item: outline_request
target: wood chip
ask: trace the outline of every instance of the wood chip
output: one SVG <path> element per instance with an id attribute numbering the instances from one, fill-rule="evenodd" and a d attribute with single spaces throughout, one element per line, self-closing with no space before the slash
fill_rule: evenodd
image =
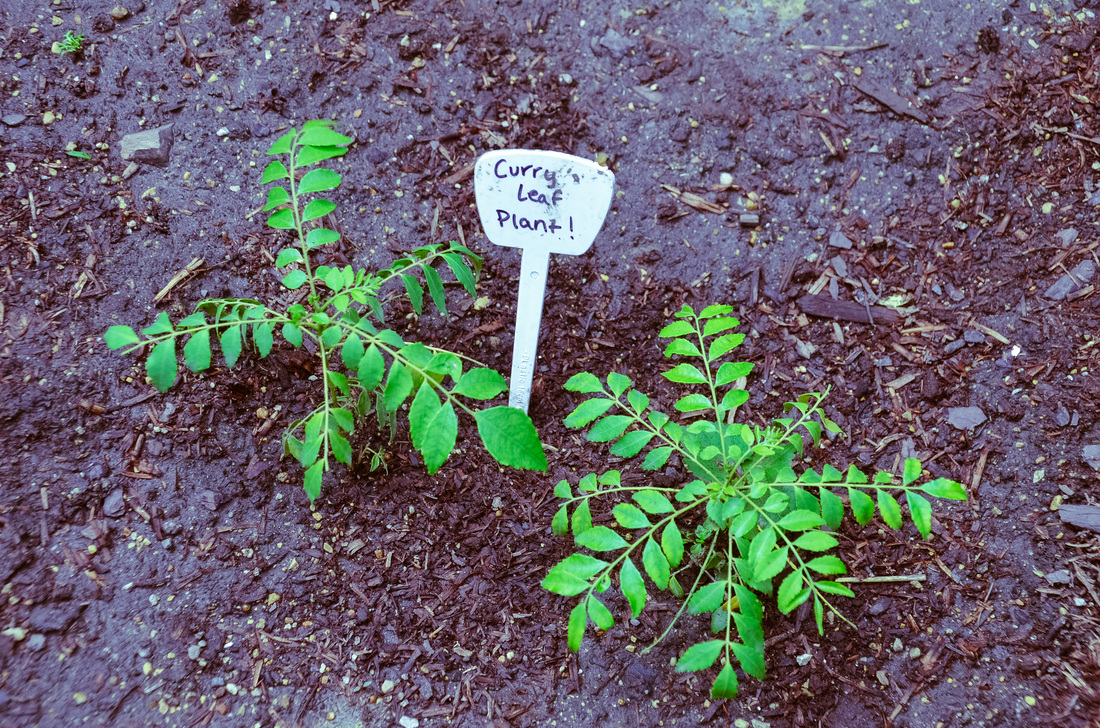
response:
<path id="1" fill-rule="evenodd" d="M 867 307 L 857 303 L 848 301 L 833 301 L 830 297 L 821 295 L 807 295 L 798 299 L 798 306 L 808 315 L 845 320 L 860 323 L 880 323 L 890 325 L 896 325 L 902 321 L 902 317 L 892 309 L 880 306 L 870 306 L 871 312 L 874 318 L 873 322 L 868 317 Z"/>
<path id="2" fill-rule="evenodd" d="M 911 102 L 892 90 L 864 79 L 852 80 L 852 85 L 862 93 L 890 109 L 900 115 L 907 115 L 926 125 L 929 120 L 928 114 L 915 107 Z"/>

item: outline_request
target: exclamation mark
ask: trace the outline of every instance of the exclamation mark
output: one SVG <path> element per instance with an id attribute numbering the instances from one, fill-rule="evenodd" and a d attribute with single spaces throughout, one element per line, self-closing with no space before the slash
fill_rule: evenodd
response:
<path id="1" fill-rule="evenodd" d="M 574 217 L 570 216 L 570 223 L 571 239 L 575 239 L 572 233 L 574 229 L 573 224 L 573 218 Z"/>

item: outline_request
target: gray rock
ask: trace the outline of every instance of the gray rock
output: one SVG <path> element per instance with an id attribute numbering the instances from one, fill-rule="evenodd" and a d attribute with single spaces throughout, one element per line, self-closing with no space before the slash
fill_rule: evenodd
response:
<path id="1" fill-rule="evenodd" d="M 971 429 L 985 422 L 986 416 L 980 407 L 953 407 L 948 409 L 947 418 L 948 423 L 957 429 L 962 430 Z"/>
<path id="2" fill-rule="evenodd" d="M 125 504 L 123 492 L 122 488 L 116 488 L 106 498 L 103 505 L 103 513 L 110 518 L 119 518 L 125 513 Z"/>
<path id="3" fill-rule="evenodd" d="M 4 116 L 0 119 L 6 126 L 13 127 L 20 125 L 27 117 L 22 114 L 9 114 Z"/>
<path id="4" fill-rule="evenodd" d="M 881 597 L 869 606 L 868 612 L 872 616 L 878 616 L 885 612 L 892 604 L 892 599 L 889 597 Z"/>
<path id="5" fill-rule="evenodd" d="M 614 58 L 619 59 L 625 56 L 634 45 L 634 41 L 610 27 L 598 41 L 600 47 L 607 49 Z"/>
<path id="6" fill-rule="evenodd" d="M 29 636 L 26 641 L 26 646 L 31 650 L 37 652 L 45 648 L 46 642 L 45 636 L 41 634 L 36 633 Z"/>
<path id="7" fill-rule="evenodd" d="M 839 231 L 834 231 L 829 238 L 829 245 L 833 247 L 844 249 L 851 249 L 853 245 L 852 241 Z"/>
<path id="8" fill-rule="evenodd" d="M 1060 428 L 1070 424 L 1071 418 L 1069 411 L 1064 405 L 1058 405 L 1054 414 L 1054 421 Z"/>
<path id="9" fill-rule="evenodd" d="M 1044 296 L 1053 300 L 1063 300 L 1070 294 L 1086 286 L 1096 272 L 1096 263 L 1091 259 L 1085 259 L 1047 289 Z"/>
<path id="10" fill-rule="evenodd" d="M 1073 228 L 1068 228 L 1056 233 L 1054 237 L 1058 239 L 1064 246 L 1068 246 L 1076 240 L 1078 236 L 1078 231 Z"/>
<path id="11" fill-rule="evenodd" d="M 986 339 L 984 334 L 978 331 L 970 329 L 964 332 L 964 340 L 968 343 L 985 343 Z"/>
<path id="12" fill-rule="evenodd" d="M 188 656 L 190 660 L 197 661 L 201 654 L 201 647 L 198 645 L 191 645 L 188 649 Z"/>
<path id="13" fill-rule="evenodd" d="M 124 136 L 121 141 L 121 158 L 125 161 L 134 161 L 164 167 L 168 166 L 170 150 L 174 141 L 173 124 L 168 124 L 149 130 Z"/>
<path id="14" fill-rule="evenodd" d="M 1088 505 L 1062 505 L 1058 510 L 1059 516 L 1063 522 L 1081 528 L 1100 533 L 1100 507 Z"/>
<path id="15" fill-rule="evenodd" d="M 1060 584 L 1069 584 L 1072 582 L 1072 578 L 1067 569 L 1062 569 L 1046 574 L 1044 578 L 1052 585 Z"/>
<path id="16" fill-rule="evenodd" d="M 63 604 L 54 606 L 46 605 L 40 605 L 32 609 L 28 617 L 29 624 L 36 630 L 40 632 L 57 632 L 64 631 L 80 614 L 80 604 L 73 602 Z"/>
<path id="17" fill-rule="evenodd" d="M 1088 445 L 1083 447 L 1082 454 L 1084 460 L 1095 470 L 1100 471 L 1100 445 Z"/>

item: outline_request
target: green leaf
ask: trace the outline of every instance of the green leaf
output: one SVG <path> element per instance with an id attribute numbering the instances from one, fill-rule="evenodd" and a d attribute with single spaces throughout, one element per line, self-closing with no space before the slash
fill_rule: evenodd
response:
<path id="1" fill-rule="evenodd" d="M 315 228 L 308 232 L 306 238 L 306 245 L 307 249 L 312 250 L 321 246 L 338 240 L 340 236 L 337 232 L 330 229 L 322 228 Z"/>
<path id="2" fill-rule="evenodd" d="M 823 518 L 817 513 L 807 510 L 796 510 L 789 513 L 780 520 L 778 524 L 782 529 L 793 531 L 802 531 L 818 527 L 824 523 Z"/>
<path id="3" fill-rule="evenodd" d="M 92 159 L 91 155 L 86 152 L 80 151 L 73 151 L 69 150 L 71 151 L 66 151 L 66 154 L 71 157 L 86 160 L 90 160 Z"/>
<path id="4" fill-rule="evenodd" d="M 263 212 L 267 212 L 290 202 L 289 195 L 283 187 L 277 186 L 269 189 L 266 202 L 262 209 Z"/>
<path id="5" fill-rule="evenodd" d="M 752 528 L 756 526 L 758 519 L 756 511 L 748 511 L 737 516 L 729 525 L 729 529 L 733 535 L 740 538 L 745 536 Z"/>
<path id="6" fill-rule="evenodd" d="M 662 373 L 663 376 L 673 382 L 689 384 L 703 384 L 707 383 L 707 378 L 693 365 L 682 363 L 672 369 Z"/>
<path id="7" fill-rule="evenodd" d="M 719 608 L 725 600 L 728 584 L 724 581 L 715 581 L 696 590 L 689 599 L 686 607 L 689 613 L 696 614 L 709 613 Z"/>
<path id="8" fill-rule="evenodd" d="M 858 470 L 854 464 L 851 464 L 847 472 L 846 482 L 854 484 L 863 484 L 869 482 L 865 474 Z"/>
<path id="9" fill-rule="evenodd" d="M 668 498 L 658 491 L 650 489 L 636 491 L 633 495 L 633 498 L 639 505 L 642 509 L 651 514 L 661 514 L 674 512 L 674 508 Z"/>
<path id="10" fill-rule="evenodd" d="M 777 542 L 777 530 L 771 526 L 762 530 L 754 537 L 750 543 L 746 557 L 750 563 L 755 563 L 774 549 Z"/>
<path id="11" fill-rule="evenodd" d="M 353 333 L 347 337 L 341 351 L 341 358 L 346 368 L 350 371 L 357 371 L 365 351 L 362 339 L 357 335 Z"/>
<path id="12" fill-rule="evenodd" d="M 710 304 L 699 314 L 699 318 L 702 319 L 729 314 L 733 311 L 733 307 L 725 304 Z"/>
<path id="13" fill-rule="evenodd" d="M 423 269 L 427 285 L 431 298 L 437 309 L 442 314 L 446 315 L 446 304 L 444 286 L 442 279 L 437 271 L 430 266 L 425 266 Z"/>
<path id="14" fill-rule="evenodd" d="M 651 450 L 646 456 L 641 466 L 643 470 L 655 470 L 659 469 L 665 465 L 673 451 L 673 448 L 669 446 L 663 446 Z"/>
<path id="15" fill-rule="evenodd" d="M 282 326 L 282 335 L 286 341 L 296 347 L 300 347 L 303 341 L 301 329 L 288 322 Z"/>
<path id="16" fill-rule="evenodd" d="M 398 361 L 394 361 L 391 365 L 383 393 L 383 400 L 386 410 L 395 413 L 412 391 L 413 385 L 412 378 L 407 368 Z"/>
<path id="17" fill-rule="evenodd" d="M 569 391 L 581 393 L 603 393 L 604 389 L 599 379 L 587 372 L 582 372 L 572 376 L 565 384 L 564 388 Z"/>
<path id="18" fill-rule="evenodd" d="M 336 205 L 330 201 L 322 199 L 316 199 L 307 204 L 302 213 L 302 221 L 304 222 L 319 218 L 335 210 Z"/>
<path id="19" fill-rule="evenodd" d="M 832 594 L 842 595 L 851 598 L 855 597 L 854 592 L 846 586 L 833 581 L 823 580 L 815 582 L 815 586 L 821 591 Z"/>
<path id="20" fill-rule="evenodd" d="M 615 456 L 627 458 L 636 456 L 652 439 L 656 434 L 649 431 L 636 430 L 627 434 L 610 448 L 610 453 Z"/>
<path id="21" fill-rule="evenodd" d="M 587 616 L 585 602 L 581 601 L 571 611 L 568 623 L 567 636 L 568 646 L 571 651 L 576 652 L 579 650 L 587 623 Z"/>
<path id="22" fill-rule="evenodd" d="M 442 256 L 456 278 L 466 290 L 469 295 L 474 296 L 476 293 L 476 279 L 459 254 L 455 253 L 444 253 Z"/>
<path id="23" fill-rule="evenodd" d="M 925 493 L 937 497 L 954 500 L 967 500 L 967 494 L 965 489 L 960 483 L 944 478 L 937 478 L 937 479 L 924 485 L 920 489 Z"/>
<path id="24" fill-rule="evenodd" d="M 848 490 L 849 499 L 852 512 L 857 521 L 861 526 L 869 523 L 873 516 L 874 510 L 874 504 L 872 500 L 868 495 L 853 487 L 849 487 Z"/>
<path id="25" fill-rule="evenodd" d="M 210 329 L 203 329 L 192 334 L 183 351 L 185 363 L 192 371 L 198 372 L 206 370 L 211 365 L 210 334 Z"/>
<path id="26" fill-rule="evenodd" d="M 385 364 L 381 351 L 377 345 L 371 344 L 360 358 L 357 370 L 357 376 L 362 387 L 368 390 L 373 390 L 381 383 L 385 368 Z"/>
<path id="27" fill-rule="evenodd" d="M 736 327 L 741 324 L 736 318 L 730 317 L 713 318 L 705 323 L 703 332 L 704 336 L 710 336 Z"/>
<path id="28" fill-rule="evenodd" d="M 738 685 L 736 675 L 731 663 L 727 662 L 720 671 L 711 688 L 710 695 L 712 700 L 723 699 L 732 699 L 737 697 L 738 691 Z"/>
<path id="29" fill-rule="evenodd" d="M 666 589 L 670 573 L 670 565 L 661 548 L 653 538 L 648 538 L 644 547 L 642 561 L 647 573 L 656 586 L 660 589 Z"/>
<path id="30" fill-rule="evenodd" d="M 664 357 L 670 357 L 675 355 L 701 357 L 702 354 L 697 346 L 693 343 L 684 339 L 674 339 L 666 347 L 664 353 Z M 677 322 L 681 324 L 686 322 Z"/>
<path id="31" fill-rule="evenodd" d="M 337 461 L 348 466 L 352 464 L 352 452 L 350 444 L 346 438 L 338 431 L 333 431 L 329 433 L 329 445 L 332 452 Z"/>
<path id="32" fill-rule="evenodd" d="M 567 507 L 563 504 L 555 513 L 551 524 L 554 535 L 559 536 L 563 536 L 567 534 L 569 529 Z"/>
<path id="33" fill-rule="evenodd" d="M 407 274 L 401 274 L 400 276 L 404 284 L 406 292 L 411 303 L 414 311 L 418 315 L 422 314 L 423 292 L 418 279 L 411 275 Z"/>
<path id="34" fill-rule="evenodd" d="M 751 363 L 743 362 L 726 362 L 720 366 L 716 376 L 715 385 L 722 386 L 733 382 L 742 377 L 747 377 L 755 366 Z"/>
<path id="35" fill-rule="evenodd" d="M 646 602 L 646 591 L 643 579 L 638 569 L 628 557 L 623 563 L 620 573 L 620 589 L 630 605 L 633 618 L 638 618 Z"/>
<path id="36" fill-rule="evenodd" d="M 706 397 L 700 394 L 690 394 L 677 401 L 674 406 L 677 411 L 684 412 L 692 412 L 709 408 L 713 406 L 710 400 Z"/>
<path id="37" fill-rule="evenodd" d="M 354 418 L 351 412 L 343 408 L 336 407 L 330 411 L 330 415 L 337 425 L 338 428 L 346 432 L 351 432 L 354 428 Z"/>
<path id="38" fill-rule="evenodd" d="M 624 375 L 614 372 L 610 372 L 607 377 L 607 383 L 612 392 L 616 397 L 620 397 L 627 389 L 631 387 L 632 383 L 631 379 Z"/>
<path id="39" fill-rule="evenodd" d="M 542 587 L 554 593 L 565 596 L 574 596 L 588 588 L 590 579 L 607 567 L 608 563 L 585 554 L 577 553 L 568 557 L 552 568 L 542 582 Z"/>
<path id="40" fill-rule="evenodd" d="M 890 528 L 899 529 L 902 527 L 902 523 L 900 507 L 895 498 L 884 489 L 880 489 L 877 494 L 878 509 L 884 521 Z"/>
<path id="41" fill-rule="evenodd" d="M 271 350 L 273 345 L 272 324 L 265 322 L 258 323 L 253 326 L 253 339 L 260 357 L 266 357 Z"/>
<path id="42" fill-rule="evenodd" d="M 457 419 L 453 405 L 449 402 L 442 406 L 432 387 L 425 382 L 420 387 L 409 409 L 409 423 L 411 439 L 414 447 L 422 453 L 429 474 L 436 473 L 455 447 L 457 432 Z"/>
<path id="43" fill-rule="evenodd" d="M 823 531 L 817 530 L 812 530 L 803 534 L 795 540 L 793 545 L 799 549 L 818 552 L 830 550 L 838 545 L 837 539 L 831 535 Z"/>
<path id="44" fill-rule="evenodd" d="M 846 573 L 846 566 L 836 555 L 824 555 L 813 559 L 806 563 L 806 567 L 824 575 L 839 574 Z"/>
<path id="45" fill-rule="evenodd" d="M 620 526 L 633 529 L 640 528 L 647 528 L 652 525 L 647 517 L 642 511 L 632 504 L 626 503 L 618 503 L 612 510 L 613 515 Z"/>
<path id="46" fill-rule="evenodd" d="M 282 154 L 290 151 L 296 133 L 295 129 L 291 129 L 276 140 L 265 154 L 269 155 Z"/>
<path id="47" fill-rule="evenodd" d="M 625 429 L 635 420 L 631 417 L 626 415 L 610 415 L 601 420 L 588 431 L 587 440 L 595 442 L 605 442 L 620 437 Z"/>
<path id="48" fill-rule="evenodd" d="M 712 640 L 707 642 L 696 644 L 687 649 L 677 662 L 675 670 L 679 672 L 697 671 L 706 669 L 711 667 L 719 656 L 724 640 Z"/>
<path id="49" fill-rule="evenodd" d="M 554 496 L 568 499 L 572 497 L 572 492 L 570 484 L 567 480 L 563 479 L 556 484 L 554 491 Z"/>
<path id="50" fill-rule="evenodd" d="M 661 543 L 662 549 L 668 561 L 671 568 L 678 568 L 682 561 L 684 552 L 684 544 L 681 532 L 674 521 L 670 521 L 665 527 L 662 532 Z"/>
<path id="51" fill-rule="evenodd" d="M 304 490 L 311 503 L 316 500 L 319 495 L 321 488 L 324 469 L 324 460 L 319 460 L 306 469 L 304 476 Z"/>
<path id="52" fill-rule="evenodd" d="M 610 630 L 614 623 L 613 615 L 601 601 L 594 597 L 590 597 L 587 601 L 588 609 L 588 614 L 599 629 L 606 631 Z"/>
<path id="53" fill-rule="evenodd" d="M 295 225 L 293 210 L 288 208 L 284 208 L 276 211 L 269 216 L 266 224 L 271 227 L 277 229 L 293 229 Z"/>
<path id="54" fill-rule="evenodd" d="M 284 164 L 280 160 L 276 160 L 269 163 L 262 174 L 261 184 L 265 184 L 282 179 L 289 179 L 289 173 Z"/>
<path id="55" fill-rule="evenodd" d="M 178 372 L 174 338 L 170 338 L 157 344 L 147 358 L 146 363 L 146 371 L 156 389 L 162 393 L 166 392 L 174 384 Z"/>
<path id="56" fill-rule="evenodd" d="M 827 488 L 820 488 L 819 491 L 822 515 L 825 522 L 830 528 L 836 530 L 840 525 L 843 519 L 843 504 L 840 498 Z"/>
<path id="57" fill-rule="evenodd" d="M 661 338 L 667 338 L 678 337 L 693 333 L 695 333 L 695 329 L 690 322 L 681 320 L 673 322 L 665 326 L 657 335 Z"/>
<path id="58" fill-rule="evenodd" d="M 713 362 L 738 346 L 743 342 L 745 334 L 727 334 L 714 339 L 708 347 L 708 358 Z"/>
<path id="59" fill-rule="evenodd" d="M 902 485 L 907 486 L 921 476 L 921 464 L 919 460 L 915 458 L 906 458 L 903 466 Z"/>
<path id="60" fill-rule="evenodd" d="M 296 248 L 286 248 L 280 252 L 276 260 L 276 267 L 281 268 L 292 263 L 300 262 L 303 260 L 301 252 Z"/>
<path id="61" fill-rule="evenodd" d="M 543 471 L 547 471 L 547 461 L 536 431 L 530 418 L 521 410 L 505 406 L 499 406 L 476 412 L 475 417 L 479 434 L 487 450 L 500 464 L 517 468 Z"/>
<path id="62" fill-rule="evenodd" d="M 592 398 L 583 402 L 579 405 L 565 418 L 564 422 L 565 426 L 572 428 L 584 427 L 589 424 L 594 420 L 606 413 L 609 408 L 614 405 L 614 400 L 599 398 Z"/>
<path id="63" fill-rule="evenodd" d="M 300 181 L 298 185 L 298 193 L 305 193 L 327 190 L 335 188 L 340 185 L 341 179 L 340 175 L 331 170 L 323 168 L 318 168 L 307 173 Z"/>
<path id="64" fill-rule="evenodd" d="M 317 162 L 344 155 L 347 150 L 339 146 L 307 146 L 300 150 L 295 161 L 298 168 L 308 166 Z"/>
<path id="65" fill-rule="evenodd" d="M 609 551 L 627 547 L 628 543 L 615 531 L 605 526 L 595 526 L 575 536 L 576 545 L 588 548 L 594 551 Z"/>
<path id="66" fill-rule="evenodd" d="M 497 396 L 507 389 L 504 378 L 496 371 L 486 368 L 475 368 L 461 375 L 453 389 L 453 393 L 479 400 L 488 400 Z"/>
<path id="67" fill-rule="evenodd" d="M 123 325 L 116 325 L 110 327 L 106 332 L 104 336 L 108 348 L 112 350 L 116 350 L 125 346 L 140 343 L 140 339 L 131 327 Z"/>
<path id="68" fill-rule="evenodd" d="M 141 331 L 145 336 L 155 336 L 173 332 L 173 327 L 170 318 L 166 312 L 160 312 L 155 322 Z"/>
<path id="69" fill-rule="evenodd" d="M 752 577 L 752 581 L 757 582 L 762 582 L 769 581 L 780 573 L 786 565 L 789 549 L 787 546 L 781 548 L 764 554 L 754 565 L 754 569 Z"/>
<path id="70" fill-rule="evenodd" d="M 237 325 L 233 325 L 224 330 L 220 336 L 219 341 L 227 367 L 231 369 L 237 362 L 242 351 L 242 335 L 241 326 Z"/>
<path id="71" fill-rule="evenodd" d="M 908 491 L 906 495 L 911 517 L 922 537 L 927 541 L 930 537 L 931 525 L 931 507 L 928 501 L 920 495 L 912 491 Z"/>
<path id="72" fill-rule="evenodd" d="M 324 123 L 306 127 L 304 125 L 302 133 L 299 136 L 297 141 L 299 145 L 318 146 L 344 146 L 350 144 L 353 140 L 352 138 L 336 132 L 327 126 L 328 122 L 326 120 Z"/>
<path id="73" fill-rule="evenodd" d="M 574 511 L 571 521 L 572 530 L 575 537 L 592 528 L 592 523 L 589 500 L 585 498 Z"/>
<path id="74" fill-rule="evenodd" d="M 295 290 L 303 285 L 307 281 L 307 277 L 304 271 L 299 270 L 295 270 L 288 273 L 281 281 L 284 286 L 291 290 Z"/>
<path id="75" fill-rule="evenodd" d="M 803 575 L 801 570 L 794 570 L 782 582 L 777 593 L 777 605 L 782 613 L 788 614 L 796 608 L 808 598 L 811 593 L 810 589 L 804 587 Z"/>

